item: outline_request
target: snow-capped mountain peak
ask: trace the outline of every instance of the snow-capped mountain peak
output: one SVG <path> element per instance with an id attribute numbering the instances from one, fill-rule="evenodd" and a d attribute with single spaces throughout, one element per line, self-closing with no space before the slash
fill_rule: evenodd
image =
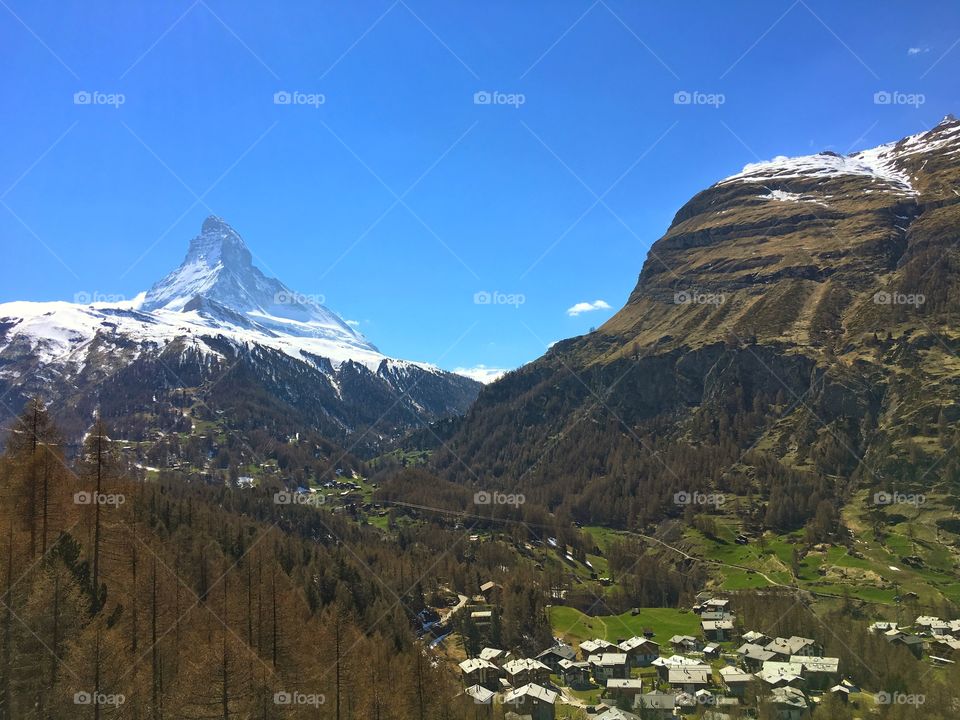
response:
<path id="1" fill-rule="evenodd" d="M 295 292 L 278 280 L 264 275 L 253 263 L 252 254 L 239 234 L 221 218 L 212 215 L 203 222 L 200 234 L 191 240 L 187 254 L 181 265 L 154 285 L 147 293 L 139 309 L 144 311 L 195 312 L 208 321 L 265 333 L 328 340 L 359 350 L 376 353 L 376 348 L 334 313 L 323 305 L 318 297 Z"/>
<path id="2" fill-rule="evenodd" d="M 430 364 L 389 358 L 323 304 L 322 296 L 297 293 L 278 280 L 264 275 L 253 263 L 253 255 L 238 233 L 221 218 L 210 216 L 192 241 L 182 263 L 147 291 L 125 301 L 84 303 L 19 301 L 0 304 L 0 392 L 19 404 L 37 393 L 72 407 L 100 405 L 102 399 L 124 399 L 114 405 L 114 419 L 123 424 L 123 412 L 151 414 L 170 387 L 217 387 L 232 396 L 226 388 L 253 387 L 257 413 L 262 410 L 261 402 L 274 403 L 274 412 L 290 421 L 289 429 L 315 426 L 340 439 L 357 430 L 374 429 L 366 443 L 372 445 L 423 423 L 463 411 L 475 397 L 480 385 Z M 204 405 L 217 401 L 205 395 Z"/>
<path id="3" fill-rule="evenodd" d="M 252 255 L 241 237 L 228 223 L 218 216 L 211 215 L 206 218 L 202 225 L 200 234 L 191 241 L 186 260 L 192 260 L 206 263 L 212 266 L 219 262 L 236 267 L 248 267 L 252 265 Z"/>

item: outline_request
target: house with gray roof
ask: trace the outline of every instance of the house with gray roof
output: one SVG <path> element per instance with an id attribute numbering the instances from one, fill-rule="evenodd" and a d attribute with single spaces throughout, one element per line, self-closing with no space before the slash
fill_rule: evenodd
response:
<path id="1" fill-rule="evenodd" d="M 504 707 L 521 716 L 530 716 L 531 720 L 555 720 L 555 705 L 559 694 L 538 684 L 531 683 L 510 691 L 503 698 Z"/>
<path id="2" fill-rule="evenodd" d="M 690 667 L 677 667 L 669 670 L 667 681 L 673 689 L 680 690 L 689 694 L 693 694 L 700 690 L 708 688 L 711 684 L 712 674 L 712 669 L 708 666 L 701 665 Z"/>
<path id="3" fill-rule="evenodd" d="M 816 655 L 816 642 L 812 639 L 795 636 L 788 638 L 777 637 L 764 647 L 768 650 L 786 659 L 794 655 Z"/>
<path id="4" fill-rule="evenodd" d="M 812 656 L 791 656 L 790 663 L 799 663 L 803 668 L 803 675 L 808 688 L 818 690 L 824 690 L 840 681 L 839 664 L 839 658 Z"/>
<path id="5" fill-rule="evenodd" d="M 493 663 L 480 658 L 470 658 L 459 663 L 459 667 L 461 672 L 463 681 L 465 686 L 469 686 L 480 685 L 486 687 L 495 687 L 500 674 L 500 669 Z"/>
<path id="6" fill-rule="evenodd" d="M 635 636 L 623 641 L 619 645 L 619 649 L 628 656 L 628 661 L 631 667 L 648 667 L 654 660 L 660 656 L 660 648 L 659 644 L 645 637 Z"/>

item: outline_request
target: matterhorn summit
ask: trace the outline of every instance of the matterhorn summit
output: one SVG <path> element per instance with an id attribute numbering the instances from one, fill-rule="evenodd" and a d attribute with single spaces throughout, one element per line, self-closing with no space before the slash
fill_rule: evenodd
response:
<path id="1" fill-rule="evenodd" d="M 123 385 L 123 374 L 136 374 L 138 382 L 203 386 L 203 379 L 246 368 L 249 377 L 264 381 L 272 395 L 291 394 L 285 401 L 310 407 L 311 415 L 333 422 L 337 432 L 348 434 L 393 408 L 403 416 L 390 418 L 390 427 L 381 437 L 466 409 L 480 387 L 474 382 L 429 364 L 389 358 L 324 304 L 322 296 L 300 293 L 260 271 L 241 235 L 220 217 L 207 216 L 179 266 L 131 301 L 82 303 L 21 301 L 0 304 L 0 393 L 15 392 L 24 399 L 34 393 L 49 395 L 50 378 L 58 377 L 57 387 L 77 390 L 78 394 L 108 392 L 111 380 Z M 148 377 L 158 364 L 162 371 L 159 377 Z"/>
<path id="2" fill-rule="evenodd" d="M 145 311 L 195 312 L 206 320 L 256 332 L 322 340 L 341 347 L 335 352 L 338 357 L 350 357 L 352 349 L 357 359 L 366 359 L 379 354 L 376 348 L 348 325 L 336 314 L 308 295 L 292 290 L 277 279 L 267 277 L 253 265 L 251 253 L 239 234 L 221 218 L 212 215 L 203 222 L 200 234 L 191 241 L 186 257 L 179 267 L 155 284 L 146 294 L 140 306 Z M 307 348 L 317 352 L 319 347 Z"/>

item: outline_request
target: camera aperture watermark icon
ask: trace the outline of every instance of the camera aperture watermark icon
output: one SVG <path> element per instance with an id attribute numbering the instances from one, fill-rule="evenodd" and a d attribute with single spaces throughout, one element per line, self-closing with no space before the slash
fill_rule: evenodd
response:
<path id="1" fill-rule="evenodd" d="M 318 108 L 326 103 L 326 96 L 322 93 L 309 93 L 296 90 L 292 91 L 280 90 L 273 93 L 273 102 L 275 105 L 304 106 Z"/>
<path id="2" fill-rule="evenodd" d="M 481 490 L 474 494 L 473 500 L 475 505 L 503 505 L 517 507 L 525 503 L 525 496 L 521 493 L 505 493 L 498 491 L 493 491 Z"/>
<path id="3" fill-rule="evenodd" d="M 876 694 L 874 698 L 877 705 L 907 705 L 918 706 L 925 704 L 925 695 L 919 694 L 910 694 L 899 692 L 893 692 L 881 691 Z"/>
<path id="4" fill-rule="evenodd" d="M 726 303 L 726 295 L 722 293 L 702 292 L 698 290 L 686 290 L 674 292 L 673 303 L 679 305 L 713 305 L 718 306 Z"/>
<path id="5" fill-rule="evenodd" d="M 74 294 L 74 303 L 83 305 L 96 304 L 113 304 L 127 301 L 126 295 L 114 293 L 106 293 L 96 290 L 92 291 L 80 291 Z"/>
<path id="6" fill-rule="evenodd" d="M 274 294 L 273 300 L 276 305 L 323 305 L 326 301 L 325 295 L 321 294 L 309 294 L 286 290 L 281 290 Z"/>
<path id="7" fill-rule="evenodd" d="M 110 694 L 98 692 L 79 691 L 73 694 L 73 702 L 77 705 L 86 705 L 109 706 L 116 707 L 124 704 L 126 699 L 123 694 Z"/>
<path id="8" fill-rule="evenodd" d="M 499 91 L 488 91 L 482 90 L 474 93 L 472 102 L 476 105 L 508 106 L 517 109 L 526 103 L 526 96 L 522 93 L 507 93 Z"/>
<path id="9" fill-rule="evenodd" d="M 901 505 L 910 505 L 917 507 L 926 504 L 926 496 L 921 494 L 880 491 L 873 494 L 873 504 L 878 506 Z"/>
<path id="10" fill-rule="evenodd" d="M 322 493 L 312 492 L 279 491 L 274 494 L 274 503 L 278 505 L 293 505 L 316 506 L 324 505 L 326 502 L 326 495 Z"/>
<path id="11" fill-rule="evenodd" d="M 80 491 L 73 494 L 73 499 L 75 504 L 80 505 L 94 505 L 118 507 L 125 503 L 125 495 L 118 493 L 105 493 L 93 491 Z"/>
<path id="12" fill-rule="evenodd" d="M 726 503 L 725 495 L 720 493 L 705 493 L 697 491 L 681 491 L 674 494 L 673 499 L 674 504 L 681 506 L 688 506 L 692 505 L 720 507 Z"/>
<path id="13" fill-rule="evenodd" d="M 922 93 L 909 93 L 895 90 L 891 91 L 882 90 L 874 93 L 873 100 L 875 105 L 911 106 L 917 108 L 926 103 L 926 96 Z"/>
<path id="14" fill-rule="evenodd" d="M 705 106 L 712 107 L 715 109 L 726 103 L 726 96 L 722 93 L 709 93 L 696 90 L 693 91 L 681 90 L 674 93 L 673 102 L 676 105 Z"/>
<path id="15" fill-rule="evenodd" d="M 274 705 L 287 706 L 305 706 L 318 707 L 325 704 L 326 699 L 324 694 L 314 693 L 304 693 L 297 691 L 281 691 L 274 694 L 273 699 Z"/>
<path id="16" fill-rule="evenodd" d="M 520 293 L 507 293 L 495 290 L 491 292 L 483 290 L 474 293 L 473 298 L 474 305 L 505 305 L 512 306 L 517 308 L 526 302 L 526 298 L 524 294 Z"/>
<path id="17" fill-rule="evenodd" d="M 126 96 L 122 93 L 110 93 L 97 90 L 91 91 L 81 90 L 73 93 L 73 102 L 75 105 L 90 106 L 109 106 L 117 109 L 126 103 Z"/>
<path id="18" fill-rule="evenodd" d="M 880 305 L 904 305 L 917 307 L 924 304 L 926 300 L 925 295 L 920 293 L 906 293 L 882 291 L 878 291 L 873 296 L 873 303 Z"/>

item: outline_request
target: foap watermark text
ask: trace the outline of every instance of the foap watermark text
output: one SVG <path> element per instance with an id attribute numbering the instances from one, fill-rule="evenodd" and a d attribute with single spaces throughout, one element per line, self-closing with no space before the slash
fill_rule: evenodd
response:
<path id="1" fill-rule="evenodd" d="M 525 503 L 525 496 L 521 494 L 505 493 L 497 491 L 490 491 L 482 490 L 474 494 L 474 504 L 479 505 L 506 505 L 516 507 Z"/>
<path id="2" fill-rule="evenodd" d="M 697 491 L 681 491 L 674 494 L 673 500 L 676 505 L 685 506 L 691 505 L 712 506 L 717 507 L 722 506 L 725 502 L 725 495 L 718 493 L 705 493 Z"/>

